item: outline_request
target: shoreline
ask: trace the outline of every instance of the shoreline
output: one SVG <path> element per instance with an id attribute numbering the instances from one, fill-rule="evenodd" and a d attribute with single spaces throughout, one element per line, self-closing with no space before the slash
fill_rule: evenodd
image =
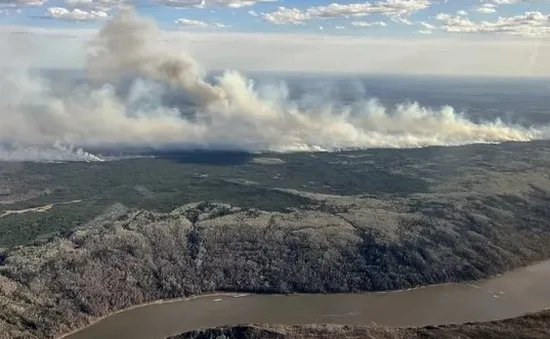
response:
<path id="1" fill-rule="evenodd" d="M 214 297 L 225 296 L 233 296 L 233 297 L 245 295 L 250 295 L 247 293 L 215 292 L 213 293 L 201 294 L 188 297 L 183 297 L 171 299 L 161 299 L 132 306 L 126 308 L 111 312 L 108 314 L 97 318 L 85 326 L 79 328 L 72 331 L 59 336 L 55 337 L 55 339 L 63 339 L 69 336 L 77 333 L 107 318 L 115 315 L 124 312 L 159 304 L 166 304 L 197 299 L 202 298 Z"/>
<path id="2" fill-rule="evenodd" d="M 267 293 L 263 294 L 244 292 L 215 292 L 171 299 L 161 299 L 132 306 L 112 312 L 108 314 L 95 319 L 85 326 L 79 328 L 72 331 L 56 337 L 53 339 L 64 339 L 85 329 L 111 316 L 128 311 L 160 304 L 166 304 L 203 298 L 216 297 L 243 297 L 251 295 L 268 295 L 281 297 L 290 296 L 323 295 L 356 294 L 378 294 L 399 293 L 422 289 L 454 285 L 462 285 L 474 288 L 479 288 L 476 283 L 484 282 L 501 276 L 505 274 L 528 269 L 531 267 L 537 266 L 543 263 L 550 263 L 550 259 L 533 262 L 528 265 L 516 268 L 505 272 L 492 275 L 482 279 L 474 280 L 467 280 L 459 282 L 451 282 L 435 284 L 423 285 L 405 289 L 378 291 L 344 292 L 340 293 L 288 293 L 284 294 L 280 293 Z M 549 307 L 542 310 L 550 309 Z M 540 310 L 533 312 L 540 312 Z"/>

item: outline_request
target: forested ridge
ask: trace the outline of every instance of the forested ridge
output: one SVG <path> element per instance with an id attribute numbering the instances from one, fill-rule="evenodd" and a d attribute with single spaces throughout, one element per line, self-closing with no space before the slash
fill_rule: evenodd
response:
<path id="1" fill-rule="evenodd" d="M 421 285 L 478 279 L 549 257 L 550 225 L 546 214 L 522 214 L 514 210 L 516 204 L 505 204 L 506 199 L 500 199 L 500 209 L 491 208 L 492 201 L 487 201 L 484 217 L 467 202 L 447 202 L 445 213 L 431 213 L 430 200 L 425 197 L 422 202 L 414 201 L 407 205 L 402 202 L 393 211 L 390 204 L 377 200 L 363 200 L 363 205 L 332 202 L 330 208 L 324 200 L 316 210 L 302 210 L 286 213 L 244 209 L 221 204 L 203 203 L 187 205 L 168 213 L 128 210 L 121 205 L 112 206 L 110 212 L 64 237 L 58 237 L 28 246 L 3 251 L 0 269 L 2 311 L 0 315 L 3 336 L 7 338 L 51 338 L 84 325 L 96 318 L 117 310 L 160 299 L 167 299 L 216 291 L 234 291 L 264 293 L 321 292 L 350 292 L 401 289 Z M 549 202 L 547 197 L 534 190 L 528 197 L 533 210 L 542 209 Z"/>
<path id="2" fill-rule="evenodd" d="M 268 293 L 308 293 L 376 291 L 408 288 L 421 285 L 480 279 L 550 257 L 550 201 L 549 146 L 535 143 L 526 145 L 491 145 L 441 149 L 360 151 L 337 154 L 304 154 L 257 158 L 249 156 L 237 164 L 190 163 L 185 159 L 140 159 L 101 164 L 23 164 L 0 167 L 1 212 L 0 225 L 0 338 L 55 338 L 118 310 L 149 302 L 217 291 Z M 12 212 L 47 205 L 43 212 Z"/>

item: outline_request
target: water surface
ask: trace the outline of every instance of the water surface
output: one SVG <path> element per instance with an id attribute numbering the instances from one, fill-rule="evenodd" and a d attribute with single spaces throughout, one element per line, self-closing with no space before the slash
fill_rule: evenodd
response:
<path id="1" fill-rule="evenodd" d="M 115 314 L 66 338 L 71 339 L 108 339 L 113 338 L 154 339 L 194 329 L 213 326 L 249 323 L 293 324 L 330 323 L 365 325 L 413 326 L 474 321 L 485 321 L 517 316 L 550 307 L 550 260 L 475 283 L 440 285 L 405 291 L 382 293 L 279 296 L 274 295 L 212 296 L 161 304 L 151 305 Z"/>

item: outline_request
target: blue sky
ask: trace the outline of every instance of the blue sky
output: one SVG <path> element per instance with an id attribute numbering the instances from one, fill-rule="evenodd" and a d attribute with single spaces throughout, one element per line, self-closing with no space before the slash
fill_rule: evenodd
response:
<path id="1" fill-rule="evenodd" d="M 166 40 L 171 42 L 170 48 L 180 48 L 192 56 L 206 69 L 231 69 L 257 71 L 342 72 L 510 76 L 550 76 L 550 0 L 252 0 L 0 0 L 0 58 L 7 55 L 2 64 L 19 64 L 23 58 L 30 65 L 48 67 L 82 67 L 86 59 L 86 41 L 123 6 L 132 5 L 143 16 L 153 18 L 162 29 Z M 11 34 L 22 30 L 33 34 Z M 25 50 L 23 57 L 18 50 Z"/>
<path id="2" fill-rule="evenodd" d="M 416 35 L 420 34 L 433 36 L 450 35 L 476 35 L 530 37 L 550 36 L 550 1 L 545 0 L 373 0 L 368 2 L 348 0 L 206 0 L 201 4 L 201 0 L 134 0 L 133 4 L 141 14 L 154 18 L 164 30 L 199 31 L 305 33 L 370 36 L 374 37 L 387 36 L 391 37 Z M 53 28 L 84 28 L 99 27 L 104 20 L 115 14 L 122 0 L 1 0 L 0 5 L 0 25 L 18 25 Z"/>

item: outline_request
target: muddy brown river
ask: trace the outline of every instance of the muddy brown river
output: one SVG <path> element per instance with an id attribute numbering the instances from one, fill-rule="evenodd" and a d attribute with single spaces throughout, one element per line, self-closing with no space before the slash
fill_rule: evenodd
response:
<path id="1" fill-rule="evenodd" d="M 248 323 L 297 324 L 322 323 L 404 326 L 414 326 L 473 321 L 485 321 L 517 316 L 550 307 L 550 260 L 485 280 L 472 283 L 440 285 L 410 290 L 381 293 L 279 296 L 273 295 L 238 295 L 206 296 L 193 299 L 149 305 L 115 314 L 65 338 L 70 339 L 108 339 L 112 338 L 155 339 L 197 328 Z"/>

